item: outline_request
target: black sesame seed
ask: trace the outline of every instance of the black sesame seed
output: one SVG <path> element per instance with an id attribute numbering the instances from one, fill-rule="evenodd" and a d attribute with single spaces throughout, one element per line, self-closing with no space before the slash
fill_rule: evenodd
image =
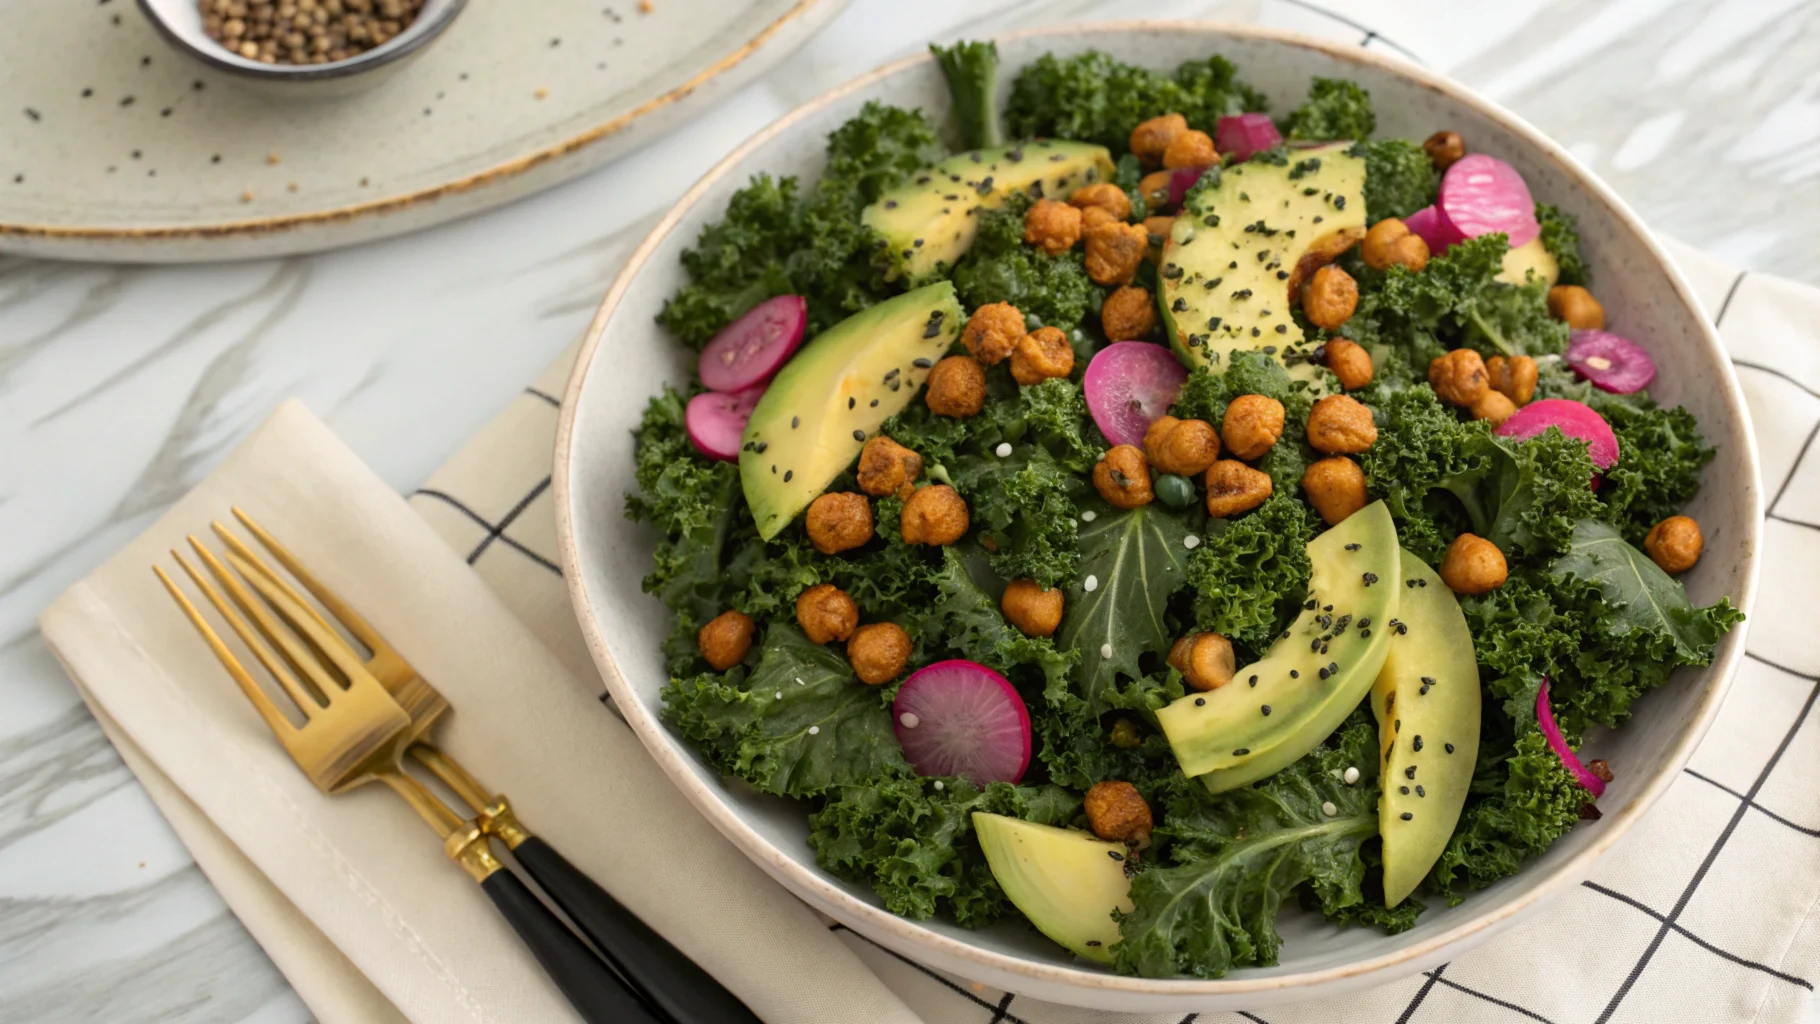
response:
<path id="1" fill-rule="evenodd" d="M 1093 940 L 1091 939 L 1086 941 L 1086 945 L 1093 947 L 1097 947 L 1103 944 L 1098 940 Z"/>
<path id="2" fill-rule="evenodd" d="M 1116 861 L 1124 861 L 1125 859 L 1124 855 L 1116 851 L 1107 851 L 1109 856 Z"/>
<path id="3" fill-rule="evenodd" d="M 1415 788 L 1417 797 L 1425 798 L 1425 790 L 1423 786 L 1417 785 Z"/>
<path id="4" fill-rule="evenodd" d="M 917 368 L 922 369 L 926 369 L 932 367 L 933 363 L 929 358 L 923 357 L 914 358 L 912 365 Z"/>
<path id="5" fill-rule="evenodd" d="M 1416 735 L 1413 739 L 1412 744 L 1412 749 L 1416 752 L 1421 752 L 1423 745 L 1423 740 L 1420 735 Z"/>
<path id="6" fill-rule="evenodd" d="M 1451 743 L 1447 743 L 1443 745 L 1445 750 L 1449 755 L 1455 752 L 1455 746 Z"/>
<path id="7" fill-rule="evenodd" d="M 792 430 L 798 427 L 800 423 L 800 417 L 793 416 L 791 423 Z"/>
<path id="8" fill-rule="evenodd" d="M 893 209 L 897 208 L 898 204 L 897 200 L 888 200 L 884 203 L 885 209 Z"/>
<path id="9" fill-rule="evenodd" d="M 849 396 L 848 406 L 849 410 L 855 409 L 857 402 L 856 397 Z"/>
<path id="10" fill-rule="evenodd" d="M 857 441 L 864 442 L 866 438 L 865 431 L 856 428 L 852 433 L 855 440 Z"/>
<path id="11" fill-rule="evenodd" d="M 1249 748 L 1238 748 L 1233 751 L 1233 756 L 1244 756 L 1249 754 L 1250 752 Z"/>
<path id="12" fill-rule="evenodd" d="M 1288 673 L 1293 680 L 1299 678 L 1299 671 L 1293 669 Z"/>
<path id="13" fill-rule="evenodd" d="M 1416 583 L 1419 588 L 1425 588 L 1427 584 L 1426 578 L 1418 578 Z"/>
<path id="14" fill-rule="evenodd" d="M 1195 700 L 1195 706 L 1204 706 L 1206 702 L 1204 697 L 1196 697 Z"/>
<path id="15" fill-rule="evenodd" d="M 1403 812 L 1400 816 L 1401 820 L 1408 821 L 1413 819 L 1413 814 L 1409 812 Z"/>
<path id="16" fill-rule="evenodd" d="M 784 482 L 789 482 L 793 476 L 793 470 L 788 470 L 784 473 L 783 478 Z"/>
<path id="17" fill-rule="evenodd" d="M 1317 606 L 1317 602 L 1311 598 L 1303 604 L 1304 610 L 1314 610 Z"/>
<path id="18" fill-rule="evenodd" d="M 869 403 L 870 407 L 877 407 L 879 404 L 879 399 L 874 398 Z"/>
<path id="19" fill-rule="evenodd" d="M 1416 774 L 1417 768 L 1413 765 L 1405 768 L 1405 774 L 1406 778 L 1413 780 Z"/>
<path id="20" fill-rule="evenodd" d="M 1257 685 L 1259 677 L 1256 674 L 1249 676 L 1248 685 L 1254 687 Z"/>
<path id="21" fill-rule="evenodd" d="M 1376 583 L 1378 580 L 1377 574 L 1371 572 L 1367 572 L 1362 575 L 1362 579 L 1365 585 L 1369 586 Z"/>
<path id="22" fill-rule="evenodd" d="M 1410 792 L 1410 788 L 1407 786 L 1400 786 L 1399 789 L 1400 794 L 1404 795 L 1408 795 Z"/>
<path id="23" fill-rule="evenodd" d="M 760 441 L 755 443 L 753 450 L 758 453 L 763 453 L 768 447 L 768 442 L 764 441 Z"/>
<path id="24" fill-rule="evenodd" d="M 1268 717 L 1272 711 L 1271 705 L 1262 705 L 1261 709 L 1262 715 Z"/>
<path id="25" fill-rule="evenodd" d="M 1325 681 L 1329 675 L 1327 668 L 1323 667 L 1318 670 L 1318 678 Z"/>

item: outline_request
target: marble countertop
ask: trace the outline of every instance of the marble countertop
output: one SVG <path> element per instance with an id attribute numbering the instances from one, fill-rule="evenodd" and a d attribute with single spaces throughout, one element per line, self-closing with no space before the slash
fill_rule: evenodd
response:
<path id="1" fill-rule="evenodd" d="M 192 268 L 79 265 L 0 258 L 0 572 L 0 1021 L 302 1021 L 310 1014 L 209 886 L 116 756 L 37 634 L 34 618 L 51 599 L 145 526 L 286 396 L 300 396 L 387 480 L 404 490 L 419 482 L 580 332 L 624 257 L 676 195 L 739 140 L 823 89 L 918 47 L 925 38 L 989 34 L 1024 25 L 1136 15 L 1131 6 L 1081 0 L 928 0 L 915 4 L 858 0 L 819 37 L 774 71 L 666 139 L 603 170 L 524 202 L 413 236 L 320 256 Z M 1808 0 L 1525 0 L 1467 6 L 1442 0 L 1165 0 L 1144 5 L 1142 16 L 1228 18 L 1310 31 L 1409 54 L 1500 101 L 1570 147 L 1654 225 L 1729 262 L 1820 285 L 1820 5 Z"/>

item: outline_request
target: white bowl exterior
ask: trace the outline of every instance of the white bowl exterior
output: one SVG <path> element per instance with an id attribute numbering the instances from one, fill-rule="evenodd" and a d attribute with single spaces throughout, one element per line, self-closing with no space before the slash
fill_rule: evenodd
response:
<path id="1" fill-rule="evenodd" d="M 633 483 L 632 429 L 661 381 L 687 382 L 691 359 L 652 319 L 685 278 L 677 258 L 755 171 L 813 177 L 821 170 L 823 138 L 870 99 L 920 107 L 940 122 L 948 107 L 945 86 L 931 61 L 918 57 L 881 70 L 800 109 L 750 140 L 698 184 L 646 240 L 615 284 L 592 328 L 565 398 L 555 481 L 563 566 L 589 646 L 613 696 L 650 750 L 699 809 L 782 884 L 855 931 L 907 956 L 1008 990 L 1066 1004 L 1131 1011 L 1200 1011 L 1264 1006 L 1364 989 L 1446 962 L 1508 924 L 1515 915 L 1579 880 L 1670 783 L 1710 723 L 1743 648 L 1744 627 L 1733 630 L 1706 671 L 1683 670 L 1643 701 L 1624 729 L 1592 737 L 1589 753 L 1625 767 L 1602 801 L 1603 822 L 1575 829 L 1520 873 L 1449 909 L 1432 900 L 1416 929 L 1396 936 L 1331 927 L 1315 915 L 1285 913 L 1279 923 L 1285 938 L 1281 963 L 1209 981 L 1120 977 L 1078 961 L 1017 921 L 974 933 L 940 921 L 912 922 L 887 914 L 868 890 L 832 878 L 816 868 L 801 808 L 723 780 L 657 720 L 666 673 L 656 640 L 669 630 L 664 607 L 640 590 L 654 538 L 623 519 L 623 494 Z M 1096 47 L 1126 61 L 1164 68 L 1219 52 L 1280 111 L 1300 103 L 1312 75 L 1353 77 L 1371 91 L 1382 137 L 1422 138 L 1441 127 L 1458 130 L 1475 150 L 1504 157 L 1522 173 L 1537 197 L 1579 217 L 1585 251 L 1610 321 L 1651 349 L 1661 369 L 1652 393 L 1666 404 L 1687 404 L 1719 451 L 1689 512 L 1704 525 L 1708 553 L 1684 579 L 1692 599 L 1704 604 L 1727 595 L 1747 611 L 1755 588 L 1760 504 L 1756 451 L 1741 395 L 1717 337 L 1685 285 L 1629 209 L 1562 151 L 1520 120 L 1450 83 L 1377 54 L 1250 27 L 1187 23 L 1126 23 L 1037 30 L 999 39 L 1000 59 L 1012 70 L 1047 52 L 1069 54 Z"/>

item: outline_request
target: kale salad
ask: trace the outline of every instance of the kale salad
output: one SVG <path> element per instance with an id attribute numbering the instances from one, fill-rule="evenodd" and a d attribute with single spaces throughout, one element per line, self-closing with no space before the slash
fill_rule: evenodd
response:
<path id="1" fill-rule="evenodd" d="M 873 102 L 831 134 L 818 180 L 756 175 L 682 257 L 688 278 L 657 318 L 676 342 L 700 353 L 696 379 L 653 397 L 636 432 L 636 482 L 626 513 L 656 534 L 655 564 L 643 586 L 673 612 L 663 718 L 724 776 L 802 805 L 819 865 L 872 890 L 892 913 L 977 927 L 1020 918 L 1078 956 L 1133 975 L 1213 977 L 1278 958 L 1277 911 L 1290 901 L 1339 925 L 1402 931 L 1425 909 L 1508 877 L 1574 827 L 1597 828 L 1599 794 L 1622 767 L 1575 756 L 1587 729 L 1616 726 L 1678 666 L 1704 666 L 1739 614 L 1727 601 L 1696 608 L 1676 578 L 1700 558 L 1700 525 L 1683 514 L 1713 453 L 1690 412 L 1652 401 L 1649 345 L 1609 329 L 1571 217 L 1534 197 L 1514 167 L 1441 124 L 1425 142 L 1379 137 L 1369 94 L 1351 80 L 1313 79 L 1302 105 L 1278 114 L 1218 55 L 1162 73 L 1089 52 L 1021 68 L 1000 110 L 991 43 L 933 50 L 953 94 L 950 119 Z"/>

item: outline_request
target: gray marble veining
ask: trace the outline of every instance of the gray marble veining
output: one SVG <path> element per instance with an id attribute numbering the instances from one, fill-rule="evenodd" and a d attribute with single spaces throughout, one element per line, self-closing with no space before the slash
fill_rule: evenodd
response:
<path id="1" fill-rule="evenodd" d="M 673 198 L 739 140 L 829 86 L 936 39 L 1080 19 L 1220 16 L 1307 31 L 1405 49 L 1511 107 L 1572 149 L 1658 228 L 1737 263 L 1820 285 L 1820 4 L 1809 0 L 1521 0 L 1477 5 L 1444 0 L 1156 0 L 1137 8 L 1094 0 L 859 0 L 820 37 L 774 72 L 663 141 L 602 171 L 530 200 L 422 234 L 325 255 L 233 265 L 144 268 L 66 265 L 0 257 L 0 664 L 0 1021 L 304 1021 L 309 1013 L 216 896 L 115 755 L 34 631 L 36 613 L 192 484 L 286 395 L 302 396 L 386 479 L 402 489 L 420 481 L 582 329 L 620 262 Z"/>

